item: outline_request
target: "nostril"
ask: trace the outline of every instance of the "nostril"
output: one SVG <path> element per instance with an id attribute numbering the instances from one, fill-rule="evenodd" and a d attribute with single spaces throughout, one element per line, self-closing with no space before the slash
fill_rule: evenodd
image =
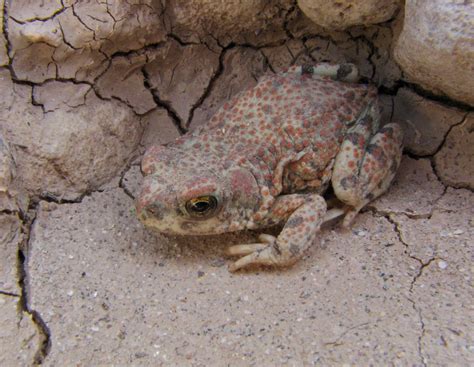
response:
<path id="1" fill-rule="evenodd" d="M 159 219 L 160 218 L 163 216 L 163 209 L 161 205 L 157 203 L 153 203 L 146 206 L 144 212 L 150 215 Z"/>

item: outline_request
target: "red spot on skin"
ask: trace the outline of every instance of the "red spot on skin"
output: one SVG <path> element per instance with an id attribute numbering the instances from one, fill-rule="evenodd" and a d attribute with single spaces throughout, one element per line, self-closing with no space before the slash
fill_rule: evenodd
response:
<path id="1" fill-rule="evenodd" d="M 256 192 L 256 184 L 255 179 L 249 172 L 242 170 L 238 169 L 238 170 L 231 171 L 230 178 L 231 187 L 232 191 L 235 195 L 244 199 L 251 198 Z"/>
<path id="2" fill-rule="evenodd" d="M 355 168 L 356 165 L 354 161 L 349 161 L 347 165 L 348 165 L 348 167 L 352 169 Z"/>
<path id="3" fill-rule="evenodd" d="M 203 195 L 207 195 L 216 191 L 216 187 L 214 183 L 209 183 L 207 179 L 198 179 L 186 185 L 183 191 L 180 196 L 182 200 L 186 201 L 187 200 L 198 197 Z"/>

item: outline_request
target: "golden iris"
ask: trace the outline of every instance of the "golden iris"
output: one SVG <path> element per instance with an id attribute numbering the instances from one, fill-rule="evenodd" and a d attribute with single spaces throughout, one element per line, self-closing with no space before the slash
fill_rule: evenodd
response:
<path id="1" fill-rule="evenodd" d="M 211 214 L 216 210 L 217 206 L 217 199 L 213 196 L 199 196 L 201 197 L 194 198 L 186 202 L 185 206 L 187 211 L 189 215 L 197 217 L 202 217 L 207 216 Z"/>

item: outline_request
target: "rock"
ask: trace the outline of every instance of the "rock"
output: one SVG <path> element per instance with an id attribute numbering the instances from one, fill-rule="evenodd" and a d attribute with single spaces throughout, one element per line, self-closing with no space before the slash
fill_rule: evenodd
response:
<path id="1" fill-rule="evenodd" d="M 383 86 L 387 88 L 394 88 L 402 76 L 401 69 L 393 59 L 392 45 L 393 43 L 393 35 L 394 31 L 392 27 L 375 25 L 364 29 L 366 28 L 360 29 L 374 47 L 374 51 L 370 57 L 371 62 L 374 66 L 374 75 L 370 77 L 372 83 L 378 86 Z M 356 32 L 352 31 L 351 33 L 354 38 L 356 36 Z"/>
<path id="2" fill-rule="evenodd" d="M 11 82 L 8 72 L 0 71 L 1 94 L 0 105 L 0 122 L 4 130 L 5 138 L 9 141 L 17 167 L 17 181 L 32 194 L 74 200 L 81 196 L 86 191 L 95 189 L 116 175 L 126 164 L 139 143 L 143 130 L 142 121 L 129 108 L 116 101 L 99 100 L 94 93 L 82 84 L 51 82 L 34 88 L 39 102 L 65 85 L 63 94 L 56 94 L 56 99 L 45 99 L 45 110 L 53 110 L 44 114 L 41 107 L 31 105 L 32 88 L 27 85 L 18 85 Z M 77 103 L 84 98 L 84 104 Z"/>
<path id="3" fill-rule="evenodd" d="M 18 268 L 17 260 L 19 247 L 23 239 L 23 235 L 21 231 L 21 222 L 17 214 L 0 214 L 0 291 L 12 294 L 20 295 L 21 291 L 19 285 L 18 272 Z"/>
<path id="4" fill-rule="evenodd" d="M 0 293 L 0 344 L 2 352 L 0 355 L 0 365 L 5 366 L 32 366 L 37 364 L 36 356 L 41 347 L 42 337 L 38 331 L 33 321 L 29 315 L 19 310 L 19 297 L 7 296 Z"/>
<path id="5" fill-rule="evenodd" d="M 8 213 L 9 214 L 27 211 L 29 200 L 28 195 L 26 194 L 21 186 L 21 182 L 14 183 L 16 173 L 15 164 L 9 148 L 0 132 L 0 212 Z"/>
<path id="6" fill-rule="evenodd" d="M 74 5 L 74 9 L 77 16 L 85 25 L 89 29 L 94 29 L 95 39 L 100 40 L 100 50 L 110 57 L 117 52 L 124 52 L 140 49 L 148 45 L 154 45 L 166 40 L 166 31 L 161 16 L 163 12 L 161 2 L 152 0 L 142 0 L 130 2 L 113 2 L 109 3 L 95 2 L 79 2 Z"/>
<path id="7" fill-rule="evenodd" d="M 88 93 L 93 93 L 91 85 L 84 83 L 75 83 L 56 81 L 50 81 L 38 86 L 33 86 L 33 105 L 41 105 L 45 113 L 52 112 L 58 110 L 72 111 L 79 106 L 85 105 L 86 101 L 86 97 Z"/>
<path id="8" fill-rule="evenodd" d="M 459 188 L 467 188 L 474 189 L 474 133 L 474 113 L 469 113 L 462 123 L 452 128 L 447 137 L 440 151 L 435 155 L 434 159 L 436 172 L 444 183 Z"/>
<path id="9" fill-rule="evenodd" d="M 223 71 L 219 77 L 215 82 L 212 89 L 202 105 L 196 109 L 192 120 L 190 124 L 190 129 L 192 130 L 208 121 L 221 105 L 240 92 L 252 87 L 257 83 L 259 77 L 263 75 L 266 70 L 265 60 L 263 55 L 258 51 L 248 48 L 236 47 L 226 52 L 223 61 Z"/>
<path id="10" fill-rule="evenodd" d="M 52 17 L 64 9 L 64 5 L 63 5 L 61 0 L 54 0 L 45 2 L 40 4 L 34 1 L 30 0 L 16 0 L 9 4 L 9 16 L 17 21 L 22 23 L 31 22 L 36 20 L 40 20 L 44 21 Z"/>
<path id="11" fill-rule="evenodd" d="M 295 39 L 291 39 L 283 45 L 279 46 L 262 48 L 262 52 L 268 60 L 272 70 L 277 73 L 287 68 L 294 63 L 299 55 L 305 52 L 304 42 Z"/>
<path id="12" fill-rule="evenodd" d="M 7 47 L 7 43 L 5 38 L 3 26 L 4 22 L 3 23 L 4 5 L 4 1 L 0 2 L 0 32 L 1 30 L 0 37 L 0 66 L 4 66 L 8 65 L 9 59 L 8 60 Z"/>
<path id="13" fill-rule="evenodd" d="M 397 174 L 392 185 L 389 187 L 388 191 L 369 205 L 378 211 L 386 213 L 402 213 L 407 215 L 428 216 L 432 213 L 434 203 L 440 198 L 444 191 L 444 187 L 439 181 L 434 173 L 429 159 L 420 159 L 416 160 L 404 155 Z"/>
<path id="14" fill-rule="evenodd" d="M 144 116 L 142 120 L 146 127 L 142 137 L 141 145 L 146 148 L 152 145 L 157 145 L 166 144 L 178 138 L 180 134 L 175 124 L 165 109 L 157 108 Z"/>
<path id="15" fill-rule="evenodd" d="M 149 59 L 145 53 L 141 55 L 127 56 L 113 58 L 110 66 L 107 70 L 97 81 L 96 85 L 98 93 L 105 98 L 115 98 L 124 102 L 132 108 L 138 114 L 144 114 L 156 107 L 151 91 L 146 88 L 144 84 L 144 77 L 142 69 Z"/>
<path id="16" fill-rule="evenodd" d="M 168 103 L 180 118 L 184 129 L 187 124 L 193 107 L 202 98 L 208 87 L 211 80 L 218 70 L 219 64 L 219 54 L 211 51 L 204 45 L 194 45 L 180 46 L 178 42 L 170 40 L 162 47 L 153 52 L 150 56 L 151 61 L 145 66 L 146 73 L 150 87 L 156 93 L 160 100 Z"/>
<path id="17" fill-rule="evenodd" d="M 399 8 L 400 4 L 400 0 L 345 0 L 330 2 L 322 0 L 298 0 L 297 3 L 302 12 L 316 24 L 325 28 L 342 30 L 357 25 L 367 26 L 371 24 L 380 23 L 389 20 Z"/>
<path id="18" fill-rule="evenodd" d="M 385 94 L 379 94 L 380 121 L 381 125 L 382 126 L 390 122 L 391 122 L 392 114 L 393 114 L 394 106 L 393 96 Z"/>
<path id="19" fill-rule="evenodd" d="M 469 104 L 474 105 L 474 33 L 474 28 L 471 23 L 474 16 L 474 4 L 470 1 L 442 0 L 425 1 L 421 0 L 407 0 L 405 7 L 405 17 L 402 31 L 395 45 L 394 54 L 396 60 L 400 65 L 407 79 L 434 93 L 448 96 L 453 99 Z"/>
<path id="20" fill-rule="evenodd" d="M 276 2 L 270 2 L 263 0 L 246 1 L 244 6 L 240 0 L 233 0 L 222 2 L 216 2 L 212 0 L 174 0 L 166 8 L 171 27 L 172 33 L 177 35 L 184 41 L 197 43 L 209 37 L 219 40 L 220 44 L 225 45 L 231 42 L 243 43 L 266 44 L 287 38 L 283 27 L 285 16 L 293 5 L 291 0 L 283 0 Z"/>
<path id="21" fill-rule="evenodd" d="M 400 88 L 394 100 L 394 111 L 392 121 L 401 124 L 404 130 L 404 145 L 405 149 L 414 154 L 420 156 L 425 156 L 434 154 L 439 148 L 449 129 L 463 120 L 465 113 L 456 109 L 447 107 L 441 104 L 422 97 L 416 93 L 406 88 Z"/>
<path id="22" fill-rule="evenodd" d="M 8 192 L 11 181 L 12 181 L 14 168 L 13 162 L 9 148 L 0 131 L 0 195 Z"/>
<path id="23" fill-rule="evenodd" d="M 79 2 L 74 4 L 74 9 L 70 5 L 63 7 L 59 4 L 49 3 L 44 7 L 39 3 L 34 3 L 24 0 L 15 4 L 12 15 L 8 20 L 8 35 L 11 45 L 12 68 L 19 79 L 37 83 L 57 77 L 67 79 L 92 82 L 107 68 L 108 64 L 106 59 L 116 52 L 126 52 L 163 41 L 166 34 L 160 15 L 162 11 L 160 3 L 151 0 L 143 1 L 138 4 L 123 2 L 116 2 L 111 4 L 92 2 Z M 25 7 L 29 8 L 24 12 Z"/>

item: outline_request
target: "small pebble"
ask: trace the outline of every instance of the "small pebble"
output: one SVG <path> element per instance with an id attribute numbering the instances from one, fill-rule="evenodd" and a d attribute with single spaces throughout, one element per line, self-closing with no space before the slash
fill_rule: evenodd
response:
<path id="1" fill-rule="evenodd" d="M 447 262 L 446 262 L 442 260 L 441 260 L 439 261 L 438 262 L 438 267 L 443 270 L 447 268 L 448 266 Z"/>
<path id="2" fill-rule="evenodd" d="M 219 258 L 217 259 L 212 261 L 210 265 L 213 267 L 221 267 L 225 265 L 225 260 L 223 258 Z"/>
<path id="3" fill-rule="evenodd" d="M 355 228 L 354 233 L 357 235 L 361 237 L 364 237 L 367 233 L 367 231 L 360 229 L 356 229 Z"/>

